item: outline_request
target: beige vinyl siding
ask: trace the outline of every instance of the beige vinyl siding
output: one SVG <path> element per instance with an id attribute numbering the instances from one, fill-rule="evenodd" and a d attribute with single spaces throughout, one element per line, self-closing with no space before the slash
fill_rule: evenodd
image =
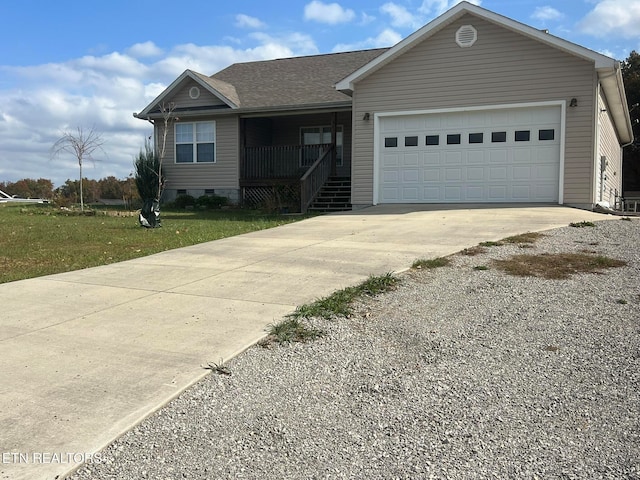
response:
<path id="1" fill-rule="evenodd" d="M 171 190 L 182 189 L 192 190 L 213 189 L 239 189 L 238 177 L 239 173 L 238 149 L 239 135 L 238 116 L 226 116 L 215 118 L 200 118 L 196 121 L 216 121 L 216 144 L 215 149 L 216 159 L 215 163 L 199 163 L 179 164 L 175 163 L 174 129 L 170 127 L 167 139 L 167 148 L 164 168 L 168 182 L 166 188 Z"/>
<path id="2" fill-rule="evenodd" d="M 579 107 L 567 109 L 564 203 L 589 203 L 591 196 L 594 122 L 593 117 L 596 76 L 592 64 L 471 15 L 465 15 L 356 84 L 353 103 L 354 113 L 353 204 L 358 205 L 371 204 L 373 199 L 373 114 L 377 112 L 387 112 L 514 104 L 548 101 L 567 101 L 577 97 Z M 455 33 L 460 26 L 472 24 L 478 31 L 478 40 L 472 48 L 460 48 L 455 42 Z M 369 112 L 372 118 L 368 121 L 361 120 L 365 112 Z"/>
<path id="3" fill-rule="evenodd" d="M 168 101 L 175 103 L 176 108 L 187 108 L 211 106 L 227 106 L 224 102 L 196 82 L 192 78 L 188 78 L 182 83 L 184 83 L 174 96 Z M 189 95 L 189 90 L 194 86 L 198 87 L 200 91 L 200 95 L 198 99 L 192 99 Z"/>
<path id="4" fill-rule="evenodd" d="M 599 143 L 599 156 L 603 155 L 607 157 L 608 165 L 605 171 L 605 178 L 603 196 L 602 200 L 609 202 L 613 207 L 616 193 L 622 196 L 622 151 L 615 130 L 611 116 L 608 110 L 608 106 L 604 97 L 600 91 L 598 104 L 599 132 L 600 136 Z M 599 200 L 600 192 L 596 191 L 596 200 Z M 599 176 L 600 172 L 596 170 L 596 175 Z"/>

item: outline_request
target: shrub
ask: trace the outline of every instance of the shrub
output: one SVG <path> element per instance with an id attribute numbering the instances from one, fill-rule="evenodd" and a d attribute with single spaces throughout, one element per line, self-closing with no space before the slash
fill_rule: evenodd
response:
<path id="1" fill-rule="evenodd" d="M 228 198 L 222 196 L 216 195 L 202 195 L 195 201 L 197 206 L 204 209 L 218 209 L 228 204 Z"/>
<path id="2" fill-rule="evenodd" d="M 177 196 L 173 203 L 174 203 L 175 207 L 179 209 L 184 209 L 190 206 L 192 207 L 196 205 L 196 200 L 193 196 L 189 195 L 180 195 L 178 196 Z"/>

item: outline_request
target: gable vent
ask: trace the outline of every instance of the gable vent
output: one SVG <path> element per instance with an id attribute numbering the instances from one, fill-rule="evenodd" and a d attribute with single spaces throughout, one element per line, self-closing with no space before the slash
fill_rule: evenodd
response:
<path id="1" fill-rule="evenodd" d="M 194 86 L 189 89 L 189 97 L 194 100 L 199 98 L 200 96 L 200 89 L 196 86 Z"/>
<path id="2" fill-rule="evenodd" d="M 477 40 L 477 30 L 471 25 L 463 25 L 457 30 L 456 35 L 456 43 L 461 47 L 471 47 Z"/>

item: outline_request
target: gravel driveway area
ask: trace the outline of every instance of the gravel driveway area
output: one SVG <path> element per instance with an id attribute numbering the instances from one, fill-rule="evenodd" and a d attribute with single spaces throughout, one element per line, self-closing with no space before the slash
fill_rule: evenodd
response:
<path id="1" fill-rule="evenodd" d="M 232 375 L 211 374 L 102 451 L 100 463 L 82 466 L 70 479 L 333 479 L 354 478 L 381 479 L 640 479 L 640 220 L 625 221 L 618 218 L 582 228 L 567 227 L 549 231 L 528 249 L 516 244 L 492 247 L 475 256 L 456 254 L 450 267 L 405 271 L 395 291 L 358 301 L 353 317 L 309 322 L 326 333 L 310 343 L 252 348 L 226 364 Z M 587 252 L 627 261 L 627 265 L 559 280 L 510 276 L 496 269 L 492 261 L 520 254 L 544 253 Z"/>

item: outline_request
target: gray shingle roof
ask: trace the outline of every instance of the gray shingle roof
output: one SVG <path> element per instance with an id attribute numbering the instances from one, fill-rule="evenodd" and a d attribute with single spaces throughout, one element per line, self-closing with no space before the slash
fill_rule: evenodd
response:
<path id="1" fill-rule="evenodd" d="M 341 102 L 350 102 L 350 97 L 334 89 L 334 85 L 365 64 L 388 50 L 387 48 L 358 51 L 243 63 L 234 64 L 209 77 L 214 82 L 225 82 L 219 85 L 233 87 L 240 108 L 291 107 Z M 209 83 L 221 92 L 214 84 Z"/>

